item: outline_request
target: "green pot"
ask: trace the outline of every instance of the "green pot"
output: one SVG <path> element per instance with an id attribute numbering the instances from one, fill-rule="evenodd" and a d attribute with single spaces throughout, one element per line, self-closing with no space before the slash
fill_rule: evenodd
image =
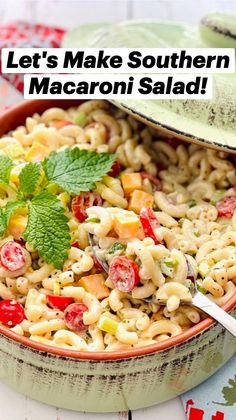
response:
<path id="1" fill-rule="evenodd" d="M 48 346 L 34 342 L 13 332 L 6 327 L 0 325 L 0 379 L 22 393 L 34 399 L 59 407 L 81 411 L 100 412 L 108 412 L 142 408 L 159 403 L 177 396 L 204 381 L 225 363 L 235 353 L 236 347 L 235 339 L 220 325 L 207 318 L 187 331 L 177 336 L 150 346 L 117 352 L 97 352 L 92 353 L 71 351 Z M 81 103 L 82 101 L 37 100 L 26 101 L 8 110 L 0 116 L 0 136 L 24 122 L 26 117 L 31 115 L 35 112 L 42 112 L 49 107 L 58 106 L 65 108 Z M 232 315 L 236 315 L 236 294 L 223 307 L 226 311 L 230 311 Z"/>

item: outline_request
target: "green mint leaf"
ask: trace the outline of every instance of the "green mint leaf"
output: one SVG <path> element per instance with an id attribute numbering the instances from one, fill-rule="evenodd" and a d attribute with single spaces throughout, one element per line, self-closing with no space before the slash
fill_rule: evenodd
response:
<path id="1" fill-rule="evenodd" d="M 17 209 L 24 208 L 26 207 L 26 202 L 24 201 L 10 201 L 12 202 L 8 202 L 6 206 L 5 211 L 6 224 L 8 225 L 9 221 L 11 217 Z"/>
<path id="2" fill-rule="evenodd" d="M 108 173 L 115 159 L 115 155 L 104 153 L 91 152 L 76 148 L 56 153 L 51 153 L 51 155 L 43 161 L 43 165 L 47 179 L 51 182 L 55 183 L 69 193 L 80 194 L 81 191 L 87 191 L 95 189 L 95 183 Z"/>
<path id="3" fill-rule="evenodd" d="M 13 166 L 13 162 L 8 156 L 0 155 L 0 184 L 3 184 L 8 185 L 9 183 L 10 173 Z"/>
<path id="4" fill-rule="evenodd" d="M 67 257 L 70 246 L 70 238 L 68 220 L 64 213 L 64 210 L 60 202 L 57 197 L 46 191 L 43 191 L 32 199 L 31 203 L 29 205 L 29 211 L 27 228 L 24 234 L 24 238 L 35 248 L 48 264 L 53 264 L 55 268 L 62 269 L 63 262 Z"/>
<path id="5" fill-rule="evenodd" d="M 0 236 L 1 238 L 4 234 L 7 226 L 7 223 L 5 213 L 4 213 L 2 208 L 0 208 Z"/>
<path id="6" fill-rule="evenodd" d="M 25 195 L 32 195 L 35 193 L 40 181 L 42 168 L 40 164 L 38 163 L 28 163 L 22 170 L 19 176 L 20 185 L 19 186 L 19 192 L 24 194 Z"/>

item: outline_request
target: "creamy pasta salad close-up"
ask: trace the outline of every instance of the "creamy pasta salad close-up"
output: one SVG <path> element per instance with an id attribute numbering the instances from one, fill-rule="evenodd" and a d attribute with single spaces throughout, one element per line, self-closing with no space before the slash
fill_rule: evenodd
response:
<path id="1" fill-rule="evenodd" d="M 119 351 L 153 344 L 177 335 L 198 323 L 207 316 L 191 304 L 194 286 L 218 305 L 226 303 L 236 292 L 236 169 L 234 156 L 177 140 L 147 126 L 105 101 L 91 100 L 69 109 L 53 108 L 27 118 L 24 124 L 0 138 L 0 322 L 13 331 L 38 343 L 79 351 Z"/>

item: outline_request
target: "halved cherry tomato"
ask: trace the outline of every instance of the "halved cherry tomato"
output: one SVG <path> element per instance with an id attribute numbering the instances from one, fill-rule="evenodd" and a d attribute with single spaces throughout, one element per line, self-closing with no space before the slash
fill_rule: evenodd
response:
<path id="1" fill-rule="evenodd" d="M 160 227 L 160 224 L 152 209 L 148 207 L 143 207 L 140 212 L 140 221 L 142 225 L 145 236 L 148 237 L 152 238 L 154 240 L 155 244 L 160 244 L 162 241 L 159 240 L 156 235 L 154 230 Z"/>
<path id="2" fill-rule="evenodd" d="M 80 245 L 78 241 L 75 241 L 75 242 L 71 244 L 71 246 L 76 248 L 80 248 Z"/>
<path id="3" fill-rule="evenodd" d="M 119 161 L 116 160 L 113 164 L 111 169 L 108 173 L 109 176 L 114 177 L 118 176 L 121 170 L 121 163 L 120 165 Z"/>
<path id="4" fill-rule="evenodd" d="M 7 300 L 4 300 L 0 301 L 0 322 L 1 322 L 5 325 L 10 326 L 8 327 L 14 326 L 21 323 L 25 318 L 24 309 L 22 305 L 15 300 L 9 300 L 11 299 Z"/>
<path id="5" fill-rule="evenodd" d="M 48 305 L 53 308 L 60 309 L 58 310 L 64 311 L 68 306 L 74 302 L 74 299 L 70 297 L 68 297 L 53 295 L 50 294 L 46 296 Z"/>
<path id="6" fill-rule="evenodd" d="M 101 206 L 103 202 L 102 198 L 101 197 L 98 193 L 87 192 L 83 192 L 78 196 L 77 196 L 72 199 L 72 212 L 79 222 L 84 222 L 88 216 L 85 210 L 90 207 L 95 206 Z"/>
<path id="7" fill-rule="evenodd" d="M 216 207 L 218 211 L 218 216 L 220 217 L 231 218 L 233 215 L 236 208 L 236 196 L 226 196 L 224 197 L 216 203 Z"/>
<path id="8" fill-rule="evenodd" d="M 71 330 L 77 331 L 81 331 L 85 330 L 89 327 L 83 323 L 83 313 L 87 311 L 88 311 L 88 307 L 85 305 L 81 303 L 71 303 L 67 308 L 66 307 L 64 320 L 67 327 Z"/>
<path id="9" fill-rule="evenodd" d="M 140 174 L 143 180 L 144 179 L 149 179 L 151 183 L 152 183 L 154 187 L 154 191 L 160 191 L 161 189 L 161 181 L 159 179 L 152 175 L 146 172 L 141 172 Z"/>
<path id="10" fill-rule="evenodd" d="M 139 270 L 138 266 L 132 259 L 125 256 L 118 256 L 113 258 L 109 267 L 109 277 L 117 289 L 123 292 L 129 292 L 133 290 L 137 286 L 140 281 Z"/>
<path id="11" fill-rule="evenodd" d="M 70 125 L 74 125 L 75 124 L 71 121 L 66 120 L 63 120 L 59 121 L 54 122 L 54 124 L 53 124 L 55 128 L 60 129 L 66 126 Z"/>
<path id="12" fill-rule="evenodd" d="M 21 245 L 14 241 L 8 241 L 1 247 L 0 252 L 0 257 L 1 263 L 3 267 L 10 271 L 14 271 L 18 270 L 22 268 L 26 262 L 26 255 L 24 249 Z"/>

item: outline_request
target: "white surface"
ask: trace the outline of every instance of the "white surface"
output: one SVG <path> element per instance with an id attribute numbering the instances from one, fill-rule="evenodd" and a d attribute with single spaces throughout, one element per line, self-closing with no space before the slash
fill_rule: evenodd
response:
<path id="1" fill-rule="evenodd" d="M 218 11 L 236 14 L 236 0 L 114 0 L 0 0 L 0 24 L 19 20 L 23 20 L 68 28 L 72 28 L 84 23 L 111 21 L 119 21 L 132 18 L 153 18 L 184 21 L 191 23 L 197 23 L 202 16 L 210 12 Z M 77 413 L 52 407 L 39 403 L 21 395 L 0 383 L 0 420 L 128 420 L 128 413 L 104 414 Z M 132 413 L 133 420 L 185 420 L 185 414 L 179 397 L 169 402 L 148 409 L 136 411 Z"/>
<path id="2" fill-rule="evenodd" d="M 17 393 L 5 385 L 0 383 L 0 419 L 3 420 L 128 420 L 128 413 L 124 412 L 118 413 L 99 414 L 81 413 L 60 409 L 37 402 Z M 132 420 L 142 420 L 146 419 L 151 420 L 185 420 L 184 412 L 180 401 L 178 398 L 166 403 L 146 409 L 132 412 Z"/>

